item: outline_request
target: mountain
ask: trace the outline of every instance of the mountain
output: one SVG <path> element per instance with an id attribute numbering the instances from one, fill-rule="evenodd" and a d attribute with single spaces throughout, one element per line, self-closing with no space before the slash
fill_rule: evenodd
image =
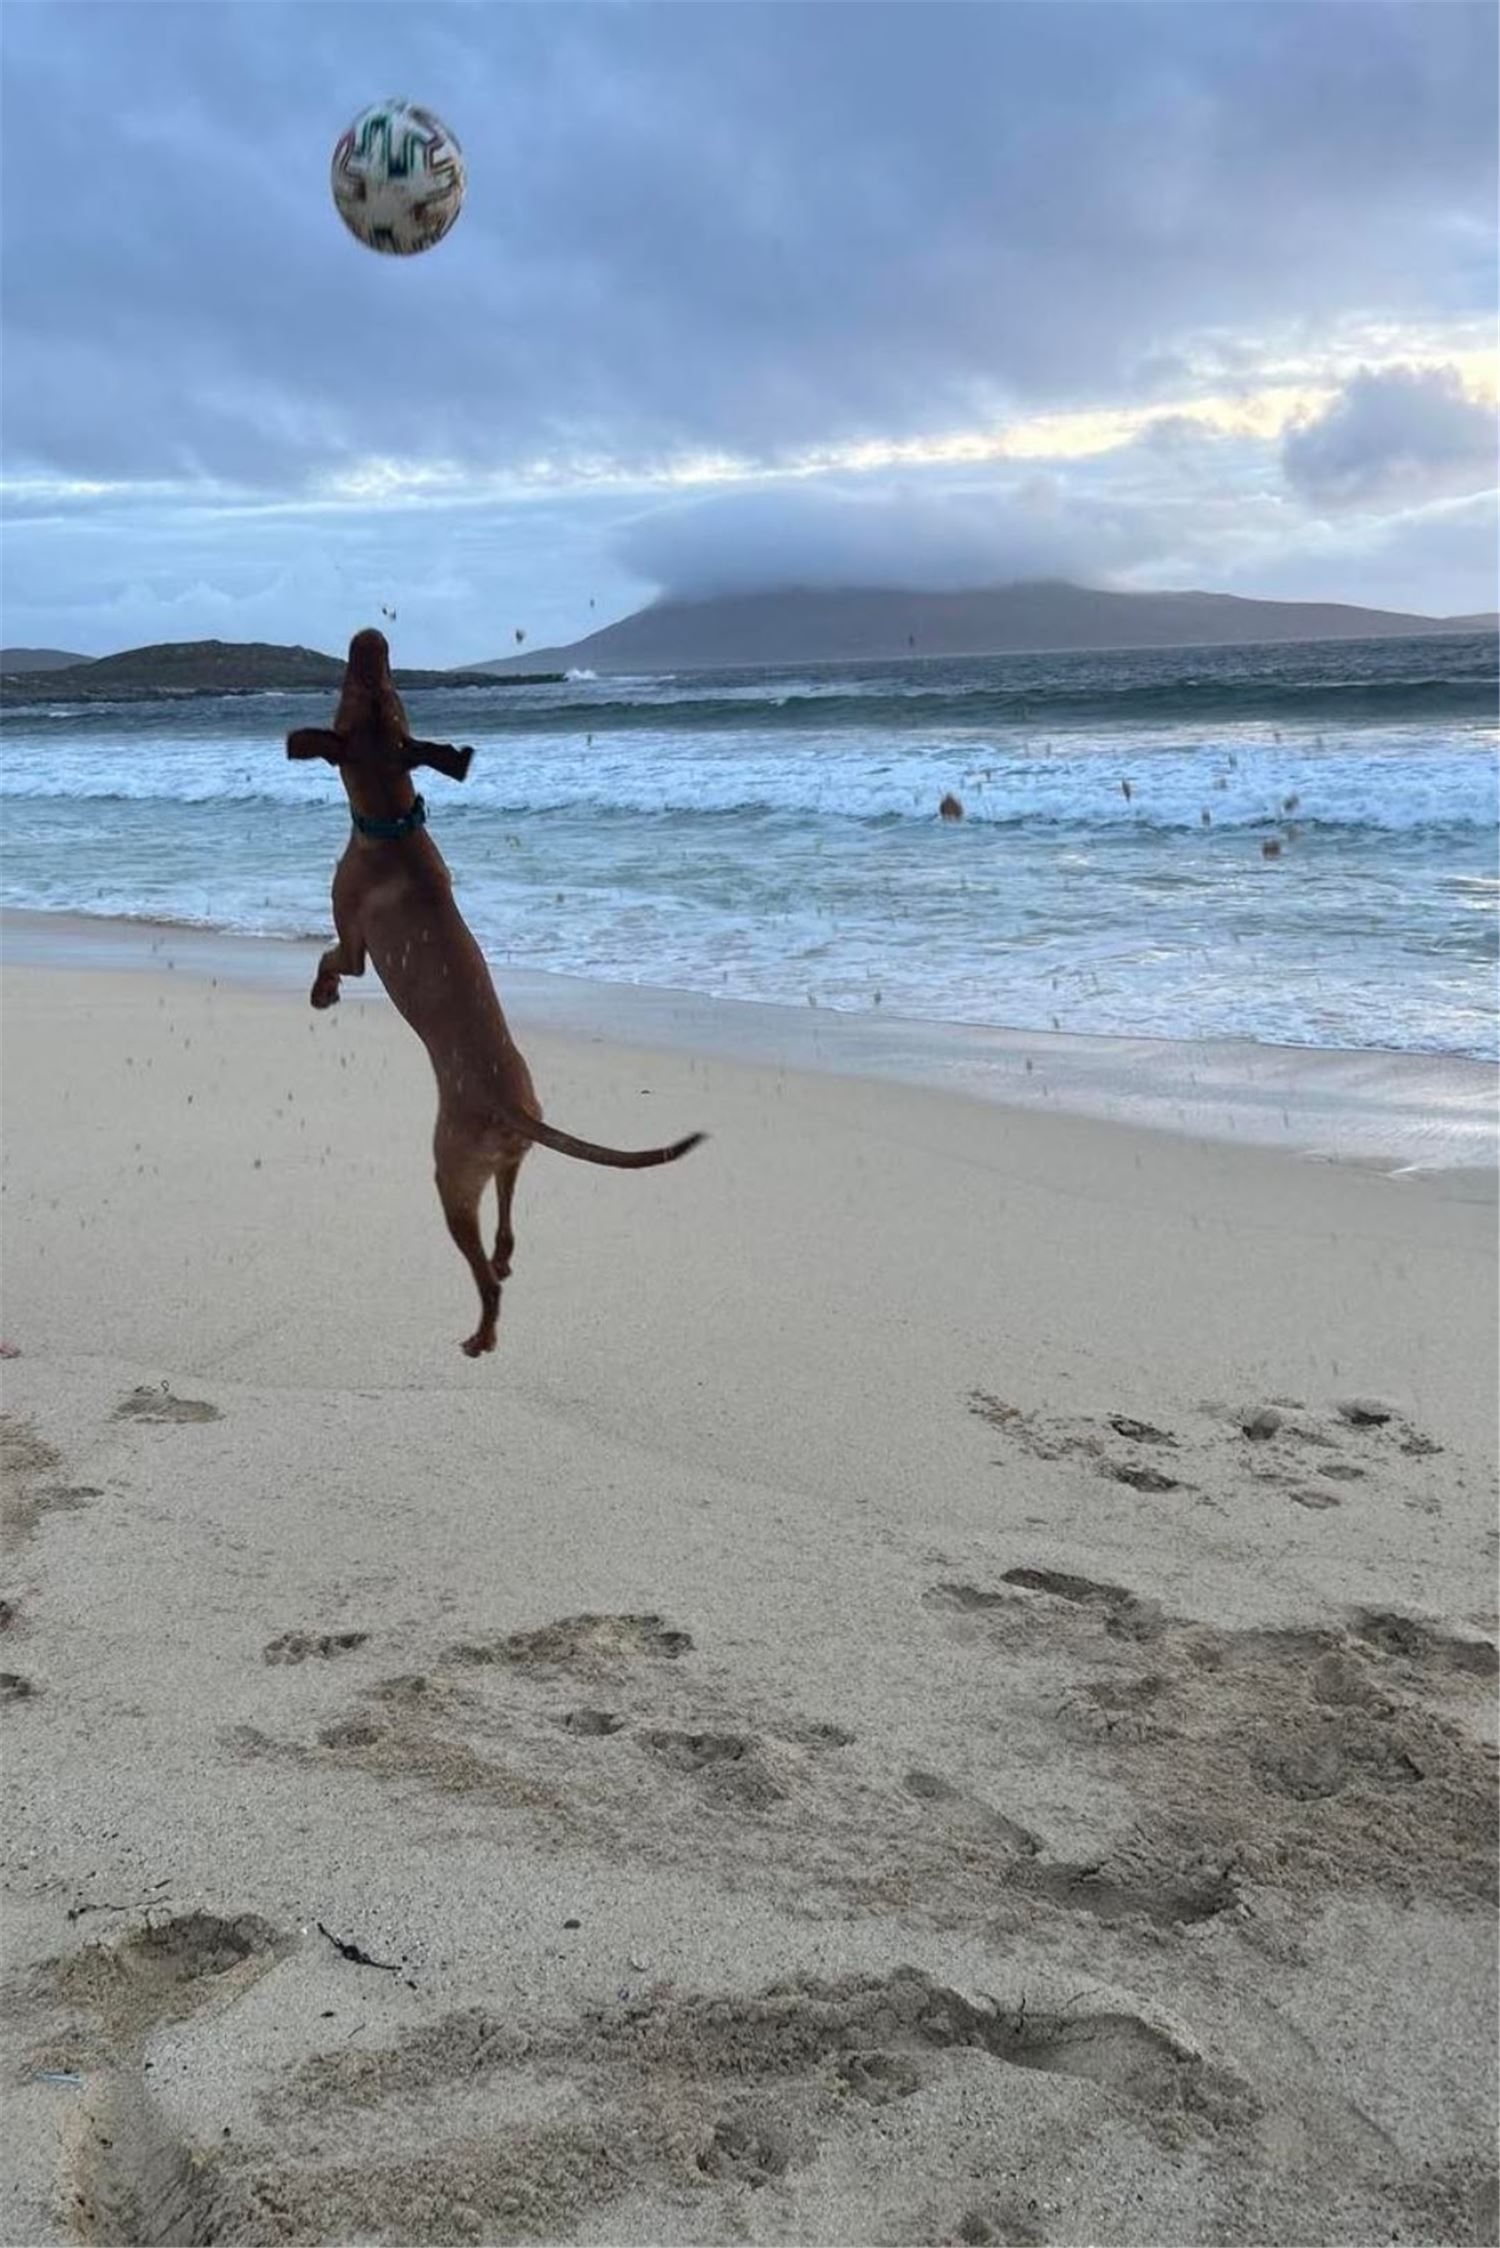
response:
<path id="1" fill-rule="evenodd" d="M 34 671 L 53 672 L 89 663 L 94 659 L 85 656 L 60 650 L 41 648 L 13 647 L 0 649 L 0 673 L 11 674 Z"/>
<path id="2" fill-rule="evenodd" d="M 208 640 L 143 647 L 49 671 L 23 666 L 0 668 L 0 696 L 9 705 L 50 700 L 143 700 L 169 696 L 207 696 L 262 693 L 337 692 L 344 674 L 344 659 L 298 646 Z M 396 670 L 393 677 L 400 690 L 498 683 L 491 673 Z M 506 684 L 534 683 L 550 675 L 531 672 L 507 675 Z"/>
<path id="3" fill-rule="evenodd" d="M 1155 647 L 1422 635 L 1497 628 L 1496 617 L 1447 619 L 1331 604 L 1262 601 L 1200 592 L 1117 593 L 1051 580 L 962 592 L 787 589 L 695 601 L 659 601 L 570 645 L 531 651 L 524 661 L 550 668 L 616 672 L 983 655 L 1006 652 Z M 496 676 L 510 675 L 522 658 L 502 657 L 469 667 Z"/>

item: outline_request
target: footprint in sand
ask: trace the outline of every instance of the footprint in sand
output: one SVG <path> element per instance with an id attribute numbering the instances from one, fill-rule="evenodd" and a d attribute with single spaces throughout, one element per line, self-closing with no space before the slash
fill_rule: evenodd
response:
<path id="1" fill-rule="evenodd" d="M 1035 1856 L 1042 1846 L 1035 1834 L 939 1774 L 916 1768 L 905 1774 L 901 1783 L 905 1793 L 922 1804 L 941 1807 L 949 1822 L 1020 1856 Z"/>
<path id="2" fill-rule="evenodd" d="M 1088 1460 L 1099 1475 L 1147 1494 L 1163 1494 L 1192 1488 L 1147 1453 L 1179 1450 L 1179 1438 L 1171 1431 L 1123 1413 L 1108 1414 L 1102 1421 L 1050 1419 L 1025 1412 L 990 1393 L 976 1390 L 969 1394 L 969 1411 L 1004 1433 L 1034 1457 L 1054 1463 L 1076 1457 Z"/>
<path id="3" fill-rule="evenodd" d="M 1090 1680 L 1066 1699 L 1065 1711 L 1091 1738 L 1125 1744 L 1161 1741 L 1171 1737 L 1178 1714 L 1171 1692 L 1171 1683 L 1163 1673 L 1153 1671 L 1146 1674 Z"/>
<path id="4" fill-rule="evenodd" d="M 1132 2103 L 1146 2117 L 1220 2119 L 1234 2112 L 1248 2119 L 1256 2105 L 1245 2086 L 1166 2030 L 1125 2009 L 1057 2012 L 960 1993 L 912 1966 L 885 1975 L 827 1980 L 796 1974 L 757 1992 L 678 1993 L 668 1985 L 618 2006 L 587 2008 L 577 2018 L 521 2024 L 473 2009 L 416 2029 L 379 2057 L 379 2083 L 389 2097 L 431 2099 L 450 2081 L 470 2086 L 519 2068 L 587 2066 L 595 2109 L 606 2121 L 617 2097 L 637 2102 L 641 2086 L 729 2085 L 742 2096 L 708 2128 L 696 2165 L 715 2175 L 733 2175 L 744 2161 L 759 2164 L 767 2146 L 804 2160 L 839 2122 L 850 2096 L 875 2107 L 908 2097 L 942 2076 L 948 2056 L 984 2055 L 998 2064 L 1086 2081 Z M 368 2101 L 371 2055 L 334 2051 L 299 2068 L 268 2105 L 269 2114 L 351 2110 Z M 638 2160 L 650 2161 L 650 2132 L 633 2136 Z M 726 2166 L 710 2168 L 716 2141 Z"/>
<path id="5" fill-rule="evenodd" d="M 1161 1604 L 1134 1594 L 1125 1587 L 1049 1569 L 1018 1567 L 1002 1572 L 1002 1582 L 1100 1611 L 1107 1631 L 1113 1636 L 1142 1640 L 1154 1638 L 1165 1626 Z"/>
<path id="6" fill-rule="evenodd" d="M 626 1720 L 622 1716 L 606 1710 L 588 1707 L 581 1707 L 564 1712 L 557 1721 L 564 1729 L 580 1737 L 606 1737 L 614 1734 L 625 1728 Z"/>
<path id="7" fill-rule="evenodd" d="M 1067 2128 L 1095 2102 L 1101 2121 L 1122 2107 L 1181 2159 L 1185 2138 L 1252 2124 L 1258 2106 L 1247 2086 L 1173 2033 L 1122 2004 L 1057 2010 L 962 1993 L 915 1968 L 832 1981 L 798 1974 L 763 1988 L 680 1993 L 665 1985 L 631 1999 L 539 2014 L 471 2008 L 412 2023 L 381 2046 L 341 2037 L 265 2086 L 257 2108 L 272 2130 L 196 2146 L 154 2105 L 140 2056 L 154 2025 L 232 1999 L 279 1958 L 283 1942 L 261 1922 L 196 1915 L 59 1963 L 61 1995 L 100 2019 L 99 2065 L 81 2107 L 66 2179 L 74 2222 L 86 2240 L 259 2240 L 269 2220 L 277 2238 L 455 2239 L 569 2238 L 596 2231 L 627 2200 L 693 2202 L 705 2216 L 693 2236 L 725 2237 L 745 2231 L 745 2199 L 829 2154 L 841 2164 L 868 2152 L 879 2114 L 931 2087 L 964 2099 L 984 2071 L 1003 2102 L 1010 2070 L 1069 2079 L 1070 2091 L 1034 2097 Z M 974 2242 L 1017 2239 L 1010 2193 L 972 2201 L 958 2236 Z M 483 2139 L 464 2127 L 477 2095 L 483 2099 Z M 538 2117 L 538 2083 L 557 2087 Z"/>
<path id="8" fill-rule="evenodd" d="M 557 1810 L 560 1800 L 551 1785 L 530 1778 L 472 1745 L 464 1731 L 473 1714 L 473 1697 L 423 1673 L 405 1673 L 375 1682 L 363 1691 L 357 1707 L 320 1728 L 313 1748 L 240 1737 L 236 1745 L 246 1752 L 280 1754 L 293 1761 L 334 1761 L 386 1782 L 417 1780 L 443 1794 L 488 1798 L 505 1809 Z"/>
<path id="9" fill-rule="evenodd" d="M 725 2117 L 714 2126 L 708 2142 L 696 2156 L 697 2168 L 708 2178 L 757 2188 L 784 2175 L 795 2159 L 797 2150 L 791 2134 L 777 2123 L 751 2114 Z"/>
<path id="10" fill-rule="evenodd" d="M 296 1665 L 310 1659 L 328 1660 L 366 1645 L 371 1635 L 366 1631 L 356 1630 L 339 1633 L 312 1634 L 294 1631 L 286 1632 L 269 1642 L 263 1650 L 263 1661 L 269 1665 Z"/>
<path id="11" fill-rule="evenodd" d="M 0 1417 L 0 1542 L 11 1551 L 31 1537 L 43 1513 L 76 1511 L 104 1494 L 100 1487 L 41 1480 L 61 1467 L 61 1455 L 25 1421 L 8 1414 Z"/>
<path id="12" fill-rule="evenodd" d="M 789 2061 L 813 2076 L 887 2087 L 898 2097 L 919 2088 L 924 2058 L 964 2051 L 981 2053 L 1004 2065 L 1077 2078 L 1109 2089 L 1149 2114 L 1187 2115 L 1253 2106 L 1244 2087 L 1162 2029 L 1124 2011 L 1060 2015 L 963 1995 L 914 1968 L 900 1968 L 888 1976 L 827 1982 L 802 1976 L 755 1997 L 687 1999 L 644 2008 L 604 2038 L 644 2064 L 746 2078 L 787 2072 Z"/>
<path id="13" fill-rule="evenodd" d="M 84 2240 L 155 2242 L 252 2238 L 253 2198 L 211 2160 L 179 2137 L 156 2106 L 142 2063 L 143 2046 L 153 2028 L 240 1996 L 290 1949 L 290 1942 L 253 1914 L 230 1920 L 200 1911 L 136 1931 L 110 1946 L 91 1945 L 54 1963 L 54 1984 L 65 2003 L 91 2011 L 100 2026 L 87 2086 L 69 2142 L 64 2172 L 73 2222 Z"/>
<path id="14" fill-rule="evenodd" d="M 1156 1928 L 1175 1930 L 1195 1926 L 1232 1910 L 1238 1902 L 1238 1889 L 1222 1869 L 1210 1865 L 1199 1868 L 1170 1862 L 1158 1869 L 1133 1870 L 1049 1860 L 1021 1870 L 1019 1885 L 1030 1895 L 1111 1926 L 1141 1920 Z"/>
<path id="15" fill-rule="evenodd" d="M 1273 1486 L 1288 1502 L 1309 1511 L 1333 1511 L 1344 1503 L 1345 1492 L 1330 1487 L 1369 1480 L 1373 1474 L 1393 1483 L 1407 1505 L 1427 1513 L 1441 1513 L 1441 1500 L 1407 1464 L 1440 1455 L 1442 1446 L 1410 1422 L 1397 1407 L 1374 1397 L 1346 1397 L 1321 1413 L 1292 1398 L 1281 1397 L 1234 1406 L 1204 1404 L 1194 1426 L 1174 1430 L 1122 1412 L 1063 1419 L 1030 1412 L 987 1391 L 974 1390 L 967 1399 L 969 1410 L 1030 1456 L 1048 1463 L 1082 1462 L 1100 1476 L 1149 1496 L 1181 1492 L 1197 1496 L 1246 1481 Z"/>
<path id="16" fill-rule="evenodd" d="M 1034 2248 L 1034 2244 L 1045 2244 L 1047 2236 L 1041 2223 L 1028 2212 L 1023 2212 L 1004 2204 L 991 2203 L 966 2211 L 958 2220 L 953 2232 L 953 2240 L 964 2248 Z"/>
<path id="17" fill-rule="evenodd" d="M 445 1661 L 460 1664 L 586 1665 L 636 1659 L 677 1660 L 694 1646 L 690 1633 L 669 1627 L 659 1614 L 604 1614 L 586 1613 L 489 1641 L 454 1644 L 445 1651 Z"/>
<path id="18" fill-rule="evenodd" d="M 1405 1417 L 1397 1407 L 1375 1398 L 1361 1397 L 1337 1401 L 1330 1412 L 1319 1413 L 1290 1398 L 1228 1410 L 1215 1406 L 1204 1407 L 1209 1417 L 1232 1422 L 1250 1442 L 1288 1448 L 1303 1447 L 1338 1454 L 1339 1458 L 1318 1462 L 1318 1473 L 1344 1480 L 1362 1479 L 1369 1471 L 1346 1457 L 1352 1445 L 1366 1462 L 1393 1461 L 1399 1457 L 1419 1459 L 1440 1456 L 1444 1447 Z"/>
<path id="19" fill-rule="evenodd" d="M 1116 1434 L 1132 1442 L 1173 1448 L 1177 1448 L 1178 1440 L 1176 1436 L 1149 1423 L 1118 1414 L 1108 1416 L 1110 1426 Z"/>
<path id="20" fill-rule="evenodd" d="M 714 1792 L 741 1808 L 762 1812 L 785 1799 L 790 1792 L 789 1779 L 777 1770 L 767 1744 L 751 1734 L 657 1730 L 640 1735 L 642 1746 L 671 1770 L 707 1782 Z"/>
<path id="21" fill-rule="evenodd" d="M 138 1387 L 115 1408 L 113 1418 L 139 1421 L 151 1424 L 212 1422 L 221 1418 L 219 1408 L 209 1402 L 176 1397 L 164 1382 L 157 1387 L 147 1386 Z"/>
<path id="22" fill-rule="evenodd" d="M 1357 1640 L 1420 1671 L 1452 1672 L 1491 1680 L 1500 1674 L 1500 1652 L 1489 1640 L 1464 1638 L 1447 1634 L 1418 1618 L 1395 1611 L 1363 1608 L 1355 1611 L 1351 1627 Z"/>
<path id="23" fill-rule="evenodd" d="M 1024 1595 L 1029 1632 L 1020 1636 L 1005 1595 L 981 1587 L 934 1586 L 928 1607 L 981 1624 L 973 1641 L 996 1659 L 1033 1654 L 1044 1636 L 1076 1671 L 1061 1706 L 1126 1774 L 1137 1807 L 1134 1833 L 1123 1855 L 1108 1848 L 1092 1867 L 1058 1867 L 1041 1860 L 1016 1869 L 1007 1886 L 1107 1919 L 1134 1914 L 1175 1925 L 1227 1909 L 1242 1879 L 1309 1895 L 1373 1887 L 1469 1902 L 1494 1896 L 1493 1775 L 1488 1748 L 1449 1705 L 1500 1675 L 1500 1655 L 1490 1640 L 1464 1638 L 1395 1611 L 1357 1609 L 1346 1625 L 1218 1631 L 1161 1612 L 1122 1586 L 1040 1567 L 1017 1567 L 1001 1579 Z"/>
<path id="24" fill-rule="evenodd" d="M 896 2099 L 910 2097 L 922 2088 L 923 2077 L 915 2061 L 906 2054 L 875 2050 L 851 2052 L 841 2057 L 835 2067 L 836 2078 L 846 2092 L 874 2106 L 883 2106 Z"/>
<path id="25" fill-rule="evenodd" d="M 1145 1462 L 1126 1460 L 1104 1460 L 1100 1466 L 1100 1472 L 1107 1477 L 1144 1493 L 1167 1493 L 1185 1488 L 1180 1480 Z"/>
<path id="26" fill-rule="evenodd" d="M 832 1722 L 810 1721 L 778 1732 L 777 1737 L 789 1741 L 795 1745 L 817 1751 L 836 1749 L 851 1746 L 855 1739 L 855 1734 Z"/>
<path id="27" fill-rule="evenodd" d="M 924 1605 L 938 1612 L 995 1625 L 996 1635 L 1017 1643 L 1033 1635 L 1034 1627 L 1048 1618 L 1050 1601 L 1058 1600 L 1096 1616 L 1110 1636 L 1141 1640 L 1153 1638 L 1163 1627 L 1163 1612 L 1159 1603 L 1134 1594 L 1122 1586 L 1043 1567 L 1019 1566 L 1002 1572 L 1000 1582 L 1006 1591 L 951 1580 L 934 1585 L 923 1596 Z M 1032 1593 L 1047 1596 L 1040 1601 L 1026 1597 Z"/>
<path id="28" fill-rule="evenodd" d="M 1414 1427 L 1396 1407 L 1378 1399 L 1355 1397 L 1339 1401 L 1336 1408 L 1339 1417 L 1349 1426 L 1358 1430 L 1379 1430 L 1388 1432 L 1403 1453 L 1412 1456 L 1431 1456 L 1441 1453 L 1442 1446 L 1423 1432 Z"/>

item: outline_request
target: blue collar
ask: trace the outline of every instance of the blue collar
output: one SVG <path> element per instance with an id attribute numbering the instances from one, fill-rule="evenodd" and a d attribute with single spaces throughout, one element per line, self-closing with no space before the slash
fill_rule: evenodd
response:
<path id="1" fill-rule="evenodd" d="M 417 794 L 411 810 L 396 819 L 386 820 L 368 818 L 350 810 L 354 828 L 362 836 L 375 840 L 399 841 L 421 829 L 427 822 L 427 811 L 423 797 Z"/>

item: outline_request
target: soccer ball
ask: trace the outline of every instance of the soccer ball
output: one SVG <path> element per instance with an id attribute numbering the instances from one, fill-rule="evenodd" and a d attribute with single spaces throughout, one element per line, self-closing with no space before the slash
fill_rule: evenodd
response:
<path id="1" fill-rule="evenodd" d="M 467 182 L 462 154 L 454 135 L 431 111 L 397 98 L 373 105 L 358 115 L 337 142 L 330 171 L 333 200 L 346 226 L 367 247 L 385 254 L 409 256 L 429 249 L 451 229 L 461 209 Z"/>

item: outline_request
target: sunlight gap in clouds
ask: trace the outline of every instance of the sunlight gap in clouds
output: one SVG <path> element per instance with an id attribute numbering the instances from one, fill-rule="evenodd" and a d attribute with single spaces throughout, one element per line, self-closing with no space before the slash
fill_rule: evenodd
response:
<path id="1" fill-rule="evenodd" d="M 901 468 L 983 465 L 1008 461 L 1079 460 L 1111 453 L 1167 425 L 1192 425 L 1208 437 L 1247 438 L 1270 443 L 1331 404 L 1343 382 L 1362 365 L 1378 372 L 1390 367 L 1456 367 L 1468 395 L 1493 404 L 1500 361 L 1493 350 L 1389 349 L 1380 355 L 1320 364 L 1311 381 L 1312 361 L 1281 371 L 1255 389 L 1213 392 L 1140 406 L 1054 413 L 907 440 L 870 438 L 804 450 L 788 459 L 767 461 L 722 452 L 692 452 L 661 461 L 632 463 L 600 457 L 542 457 L 479 475 L 463 464 L 369 460 L 320 478 L 312 497 L 325 504 L 402 504 L 439 496 L 446 502 L 525 497 L 528 492 L 611 488 L 627 491 L 679 490 Z"/>
<path id="2" fill-rule="evenodd" d="M 872 437 L 813 447 L 777 460 L 706 449 L 635 461 L 594 452 L 539 455 L 488 471 L 460 461 L 367 457 L 325 472 L 300 491 L 260 497 L 214 479 L 130 481 L 21 475 L 0 481 L 0 500 L 22 507 L 86 508 L 89 502 L 146 501 L 184 505 L 226 517 L 336 514 L 348 510 L 406 510 L 434 503 L 459 508 L 586 492 L 669 493 L 890 470 L 1089 460 L 1120 450 L 1160 429 L 1271 444 L 1330 405 L 1342 384 L 1361 368 L 1378 373 L 1392 367 L 1455 369 L 1469 397 L 1493 406 L 1500 383 L 1500 357 L 1493 348 L 1455 347 L 1440 331 L 1420 335 L 1370 323 L 1335 353 L 1261 359 L 1253 382 L 1234 387 L 1198 387 L 1144 404 L 1038 414 L 908 439 Z"/>

